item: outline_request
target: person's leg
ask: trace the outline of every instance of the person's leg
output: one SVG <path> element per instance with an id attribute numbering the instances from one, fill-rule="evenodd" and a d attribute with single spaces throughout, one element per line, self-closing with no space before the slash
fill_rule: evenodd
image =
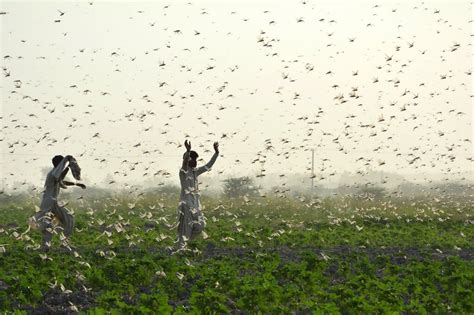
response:
<path id="1" fill-rule="evenodd" d="M 189 208 L 183 205 L 180 209 L 180 216 L 178 228 L 178 249 L 182 249 L 186 247 L 186 245 L 187 241 L 191 238 L 193 226 L 192 225 L 192 216 L 191 212 Z"/>
<path id="2" fill-rule="evenodd" d="M 191 239 L 193 239 L 200 235 L 204 229 L 205 225 L 202 223 L 198 222 L 194 222 L 193 226 L 192 231 Z"/>
<path id="3" fill-rule="evenodd" d="M 68 237 L 72 234 L 74 226 L 74 218 L 65 207 L 57 207 L 54 212 L 59 221 L 60 224 L 63 230 L 64 236 Z"/>
<path id="4" fill-rule="evenodd" d="M 191 239 L 193 239 L 198 236 L 202 233 L 206 225 L 206 223 L 201 211 L 197 210 L 193 218 L 193 225 Z"/>
<path id="5" fill-rule="evenodd" d="M 54 215 L 50 212 L 41 211 L 43 212 L 38 212 L 35 216 L 35 220 L 39 231 L 41 231 L 42 235 L 42 248 L 44 251 L 48 251 L 51 246 L 51 242 L 53 234 L 53 226 L 51 222 L 52 220 L 52 215 Z"/>
<path id="6" fill-rule="evenodd" d="M 74 225 L 74 218 L 68 211 L 65 207 L 56 207 L 53 209 L 54 217 L 58 222 L 59 227 L 58 227 L 57 231 L 60 235 L 61 247 L 68 249 L 70 252 L 72 249 L 68 237 L 72 234 Z"/>
<path id="7" fill-rule="evenodd" d="M 72 251 L 74 247 L 75 246 L 71 245 L 69 237 L 70 237 L 73 231 L 74 225 L 74 218 L 69 212 L 66 208 L 62 207 L 57 209 L 59 214 L 61 215 L 57 216 L 61 227 L 60 241 L 61 239 L 61 247 L 66 249 L 70 251 Z"/>
<path id="8" fill-rule="evenodd" d="M 42 241 L 43 239 L 42 247 L 41 247 L 43 251 L 49 251 L 49 250 L 51 246 L 51 242 L 53 234 L 52 232 L 51 234 L 51 228 L 48 228 L 42 231 Z"/>

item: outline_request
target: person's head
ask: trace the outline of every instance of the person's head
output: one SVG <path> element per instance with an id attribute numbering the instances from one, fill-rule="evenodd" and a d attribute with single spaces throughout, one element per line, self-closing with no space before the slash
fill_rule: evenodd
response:
<path id="1" fill-rule="evenodd" d="M 62 155 L 57 155 L 53 157 L 52 162 L 54 167 L 57 167 L 59 164 L 64 158 Z"/>
<path id="2" fill-rule="evenodd" d="M 199 156 L 197 152 L 191 150 L 189 154 L 188 165 L 189 167 L 193 168 L 197 166 L 197 159 Z"/>

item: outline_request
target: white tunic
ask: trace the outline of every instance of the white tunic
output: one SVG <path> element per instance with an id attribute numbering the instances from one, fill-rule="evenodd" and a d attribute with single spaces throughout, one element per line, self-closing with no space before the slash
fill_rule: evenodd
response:
<path id="1" fill-rule="evenodd" d="M 215 152 L 210 161 L 205 165 L 200 167 L 194 168 L 188 168 L 187 171 L 181 168 L 179 174 L 181 186 L 180 205 L 185 205 L 193 209 L 201 209 L 200 197 L 198 185 L 198 176 L 207 171 L 209 171 L 215 162 L 219 154 Z"/>
<path id="2" fill-rule="evenodd" d="M 181 188 L 180 200 L 178 209 L 179 215 L 179 224 L 178 228 L 179 240 L 180 245 L 184 245 L 185 242 L 203 230 L 205 226 L 205 220 L 202 214 L 200 196 L 198 185 L 198 176 L 207 171 L 209 171 L 215 162 L 218 156 L 218 152 L 215 152 L 210 161 L 206 165 L 195 168 L 188 168 L 188 171 L 181 168 L 179 173 Z"/>
<path id="3" fill-rule="evenodd" d="M 60 185 L 60 177 L 63 171 L 66 169 L 67 159 L 64 158 L 57 166 L 48 173 L 45 182 L 43 194 L 41 203 L 39 208 L 43 211 L 50 211 L 57 203 L 57 199 L 59 194 L 60 188 L 59 183 Z"/>
<path id="4" fill-rule="evenodd" d="M 67 237 L 72 233 L 74 225 L 74 218 L 65 207 L 59 207 L 58 202 L 58 197 L 60 189 L 61 175 L 66 168 L 68 161 L 65 157 L 58 165 L 47 174 L 42 199 L 40 206 L 40 211 L 35 214 L 34 220 L 37 224 L 38 229 L 43 232 L 43 242 L 50 242 L 52 235 L 52 218 L 53 216 L 57 217 L 64 233 Z"/>

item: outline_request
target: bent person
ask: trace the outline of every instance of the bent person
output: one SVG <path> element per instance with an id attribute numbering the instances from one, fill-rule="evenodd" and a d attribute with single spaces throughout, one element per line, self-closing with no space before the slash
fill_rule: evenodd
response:
<path id="1" fill-rule="evenodd" d="M 205 219 L 201 210 L 201 204 L 198 183 L 198 176 L 207 171 L 209 171 L 215 162 L 219 154 L 219 145 L 216 141 L 213 145 L 215 153 L 214 154 L 208 163 L 201 167 L 197 167 L 197 159 L 199 155 L 195 151 L 191 151 L 191 142 L 186 140 L 185 143 L 186 151 L 183 156 L 183 160 L 179 175 L 181 186 L 180 202 L 178 208 L 179 219 L 178 232 L 178 249 L 185 249 L 188 240 L 190 240 L 202 232 L 206 225 Z"/>
<path id="2" fill-rule="evenodd" d="M 42 249 L 46 251 L 50 248 L 53 234 L 57 233 L 55 224 L 53 224 L 53 220 L 58 222 L 61 230 L 65 237 L 70 236 L 73 230 L 74 224 L 74 218 L 64 206 L 58 206 L 58 197 L 60 188 L 67 188 L 67 186 L 78 186 L 85 190 L 86 186 L 84 184 L 65 181 L 64 179 L 70 168 L 73 176 L 76 180 L 80 180 L 80 168 L 74 158 L 69 155 L 65 157 L 58 155 L 52 158 L 54 168 L 47 174 L 39 213 L 37 212 L 30 223 L 35 223 L 35 227 L 41 231 L 43 240 Z"/>

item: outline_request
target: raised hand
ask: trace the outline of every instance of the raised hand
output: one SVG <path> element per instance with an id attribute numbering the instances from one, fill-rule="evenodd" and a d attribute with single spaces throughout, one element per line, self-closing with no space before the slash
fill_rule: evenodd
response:
<path id="1" fill-rule="evenodd" d="M 191 142 L 187 140 L 185 140 L 184 144 L 188 152 L 191 150 Z"/>
<path id="2" fill-rule="evenodd" d="M 214 142 L 213 146 L 216 153 L 219 153 L 219 143 L 218 142 Z"/>

